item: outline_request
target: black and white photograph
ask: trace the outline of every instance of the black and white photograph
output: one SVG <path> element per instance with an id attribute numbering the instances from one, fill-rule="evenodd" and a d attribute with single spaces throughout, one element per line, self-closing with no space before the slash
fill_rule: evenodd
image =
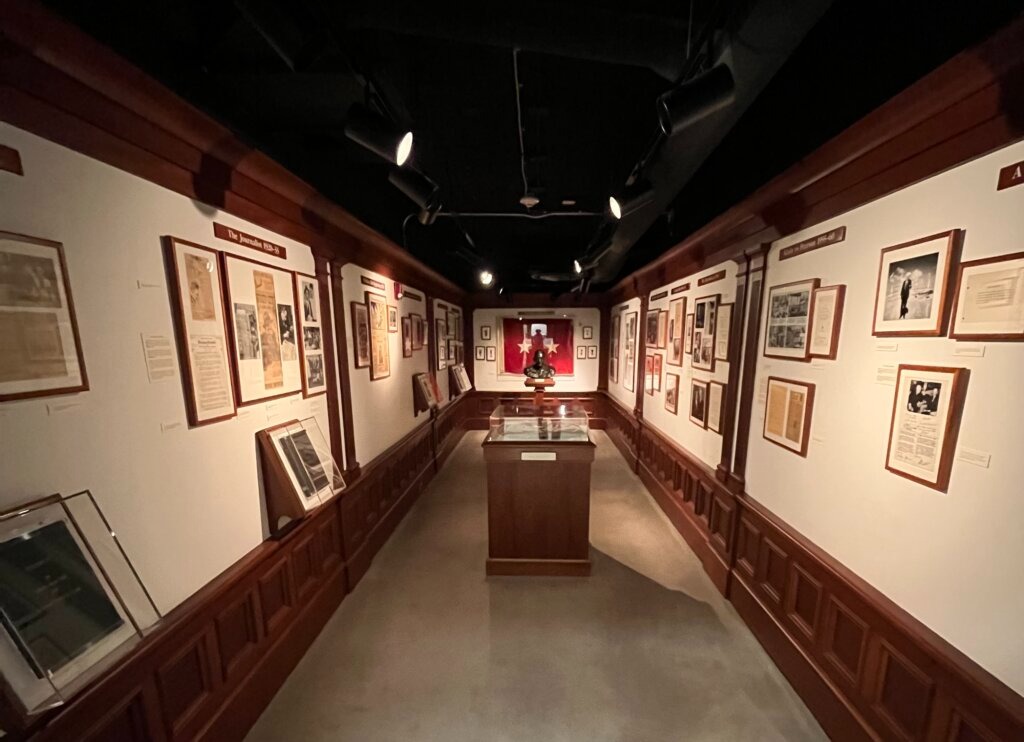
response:
<path id="1" fill-rule="evenodd" d="M 488 346 L 486 350 L 486 360 L 492 362 L 496 360 L 496 350 L 495 346 Z"/>
<path id="2" fill-rule="evenodd" d="M 705 319 L 706 309 L 705 305 L 701 303 L 697 303 L 695 308 L 694 329 L 704 329 L 706 318 Z"/>
<path id="3" fill-rule="evenodd" d="M 278 304 L 278 320 L 282 351 L 282 358 L 285 360 L 293 359 L 297 350 L 295 328 L 295 321 L 293 309 L 290 305 Z"/>
<path id="4" fill-rule="evenodd" d="M 50 258 L 23 254 L 15 252 L 0 251 L 0 305 L 19 307 L 48 308 L 61 308 L 61 302 L 56 263 Z"/>
<path id="5" fill-rule="evenodd" d="M 646 317 L 645 344 L 649 348 L 658 347 L 659 329 L 659 310 L 648 310 Z"/>
<path id="6" fill-rule="evenodd" d="M 319 354 L 305 355 L 307 378 L 307 388 L 311 389 L 320 387 L 324 385 L 323 354 Z"/>
<path id="7" fill-rule="evenodd" d="M 915 414 L 933 416 L 938 412 L 942 386 L 941 382 L 916 379 L 912 378 L 909 383 L 909 391 L 906 402 L 907 406 L 907 411 Z"/>
<path id="8" fill-rule="evenodd" d="M 255 305 L 235 303 L 235 331 L 239 360 L 253 360 L 260 358 L 260 349 L 259 330 Z"/>
<path id="9" fill-rule="evenodd" d="M 814 278 L 772 286 L 769 291 L 764 352 L 764 356 L 803 361 L 809 360 L 808 337 L 811 316 L 812 294 L 819 287 L 820 279 Z"/>
<path id="10" fill-rule="evenodd" d="M 302 280 L 301 283 L 303 314 L 303 321 L 309 323 L 317 322 L 316 291 L 314 281 Z"/>
<path id="11" fill-rule="evenodd" d="M 480 361 L 485 361 L 486 357 L 486 350 L 484 346 L 475 346 L 475 360 Z"/>
<path id="12" fill-rule="evenodd" d="M 690 420 L 702 428 L 706 428 L 707 422 L 707 404 L 708 382 L 693 379 L 691 382 L 691 390 L 689 416 Z"/>
<path id="13" fill-rule="evenodd" d="M 935 283 L 939 260 L 938 251 L 895 262 L 889 264 L 886 286 L 886 296 L 883 314 L 884 321 L 925 319 L 931 316 L 933 301 L 935 297 Z"/>
<path id="14" fill-rule="evenodd" d="M 303 337 L 304 349 L 308 351 L 315 351 L 321 349 L 321 330 L 317 327 L 307 327 L 303 329 Z"/>
<path id="15" fill-rule="evenodd" d="M 951 279 L 957 270 L 956 255 L 962 234 L 961 229 L 941 233 L 885 248 L 881 251 L 876 288 L 872 334 L 876 336 L 944 336 L 948 319 L 948 297 Z"/>
<path id="16" fill-rule="evenodd" d="M 587 346 L 587 358 L 592 360 L 598 358 L 598 349 L 596 345 Z"/>
<path id="17" fill-rule="evenodd" d="M 486 341 L 491 340 L 491 336 L 492 330 L 491 326 L 487 325 L 480 326 L 480 339 Z"/>

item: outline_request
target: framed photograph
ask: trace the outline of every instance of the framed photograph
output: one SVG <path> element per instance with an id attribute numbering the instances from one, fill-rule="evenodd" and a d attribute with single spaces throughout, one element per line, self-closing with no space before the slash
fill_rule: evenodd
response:
<path id="1" fill-rule="evenodd" d="M 731 340 L 731 331 L 733 303 L 723 303 L 718 305 L 718 315 L 716 321 L 716 327 L 714 349 L 714 356 L 715 360 L 728 361 L 730 352 Z"/>
<path id="2" fill-rule="evenodd" d="M 300 310 L 296 315 L 303 383 L 303 394 L 306 398 L 326 393 L 327 388 L 321 319 L 319 283 L 315 276 L 295 272 L 296 295 L 300 303 Z"/>
<path id="3" fill-rule="evenodd" d="M 463 338 L 461 316 L 461 312 L 453 308 L 450 312 L 447 327 L 449 333 L 449 337 L 456 339 Z"/>
<path id="4" fill-rule="evenodd" d="M 191 426 L 201 426 L 234 417 L 236 413 L 235 396 L 230 364 L 227 320 L 224 309 L 222 274 L 218 251 L 171 237 L 165 237 L 165 244 L 170 271 L 179 360 L 183 374 L 187 415 Z"/>
<path id="5" fill-rule="evenodd" d="M 1024 340 L 1024 252 L 1011 254 L 960 263 L 957 275 L 953 309 L 953 323 L 950 337 L 957 340 L 1000 341 L 1015 341 Z"/>
<path id="6" fill-rule="evenodd" d="M 663 361 L 663 355 L 659 353 L 655 353 L 653 356 L 653 375 L 654 391 L 661 391 L 662 385 Z"/>
<path id="7" fill-rule="evenodd" d="M 695 327 L 691 352 L 691 363 L 695 369 L 713 371 L 715 362 L 715 342 L 719 294 L 714 294 L 696 299 L 694 305 Z"/>
<path id="8" fill-rule="evenodd" d="M 686 311 L 686 297 L 671 300 L 668 315 L 668 353 L 667 364 L 675 366 L 682 366 L 684 353 L 684 338 Z"/>
<path id="9" fill-rule="evenodd" d="M 598 358 L 598 348 L 596 345 L 587 346 L 587 359 L 593 360 Z"/>
<path id="10" fill-rule="evenodd" d="M 808 346 L 808 357 L 833 360 L 837 357 L 839 336 L 845 299 L 845 285 L 835 285 L 816 288 L 812 293 L 811 317 L 812 317 L 810 338 Z"/>
<path id="11" fill-rule="evenodd" d="M 350 303 L 352 331 L 353 357 L 355 368 L 369 367 L 370 363 L 370 340 L 369 317 L 367 304 L 354 301 Z"/>
<path id="12" fill-rule="evenodd" d="M 435 321 L 435 335 L 436 339 L 435 343 L 437 356 L 436 361 L 437 370 L 443 370 L 447 368 L 447 349 L 446 330 L 447 324 L 445 319 L 438 317 Z"/>
<path id="13" fill-rule="evenodd" d="M 653 309 L 647 311 L 645 329 L 645 345 L 649 348 L 654 348 L 658 347 L 659 315 L 659 310 Z"/>
<path id="14" fill-rule="evenodd" d="M 486 351 L 486 360 L 490 362 L 496 362 L 496 350 L 495 346 L 487 346 Z"/>
<path id="15" fill-rule="evenodd" d="M 475 346 L 475 360 L 480 361 L 485 361 L 486 357 L 486 348 L 483 346 Z"/>
<path id="16" fill-rule="evenodd" d="M 229 308 L 233 313 L 232 332 L 236 401 L 239 406 L 258 403 L 302 391 L 303 381 L 295 324 L 296 299 L 294 278 L 291 272 L 247 258 L 222 253 Z"/>
<path id="17" fill-rule="evenodd" d="M 886 248 L 881 251 L 877 282 L 873 326 L 873 336 L 939 336 L 945 333 L 948 316 L 948 290 L 959 249 L 962 230 L 951 230 Z"/>
<path id="18" fill-rule="evenodd" d="M 703 429 L 706 429 L 707 425 L 708 393 L 708 382 L 691 378 L 691 391 L 689 407 L 689 420 Z"/>
<path id="19" fill-rule="evenodd" d="M 657 347 L 661 349 L 665 348 L 667 343 L 668 317 L 668 312 L 665 310 L 659 310 L 658 313 L 657 338 Z"/>
<path id="20" fill-rule="evenodd" d="M 582 340 L 593 340 L 593 326 L 582 326 Z"/>
<path id="21" fill-rule="evenodd" d="M 368 310 L 370 333 L 370 380 L 379 380 L 390 376 L 390 358 L 388 320 L 388 307 L 385 297 L 374 292 L 366 291 L 365 298 Z"/>
<path id="22" fill-rule="evenodd" d="M 686 315 L 684 333 L 684 354 L 688 355 L 692 353 L 693 346 L 694 326 L 694 313 L 690 313 Z"/>
<path id="23" fill-rule="evenodd" d="M 492 338 L 492 327 L 489 325 L 482 325 L 480 328 L 480 339 L 486 341 L 490 341 Z"/>
<path id="24" fill-rule="evenodd" d="M 715 381 L 710 381 L 708 389 L 708 401 L 707 428 L 716 433 L 721 433 L 721 418 L 723 410 L 723 404 L 725 396 L 726 385 Z"/>
<path id="25" fill-rule="evenodd" d="M 412 334 L 412 347 L 413 351 L 423 350 L 425 337 L 425 325 L 423 317 L 417 314 L 410 314 L 410 318 Z"/>
<path id="26" fill-rule="evenodd" d="M 886 470 L 942 492 L 947 490 L 957 440 L 969 373 L 968 369 L 901 364 L 898 369 L 886 459 Z"/>
<path id="27" fill-rule="evenodd" d="M 44 396 L 87 391 L 89 387 L 62 243 L 6 232 L 0 232 L 0 377 L 0 402 Z M 210 417 L 230 416 L 227 400 L 211 412 Z M 199 297 L 204 301 L 215 299 L 213 278 L 209 277 L 210 292 Z M 217 324 L 217 313 L 213 311 L 214 319 L 208 320 L 210 329 Z M 214 307 L 204 305 L 205 317 Z M 223 327 L 218 332 L 223 336 Z"/>
<path id="28" fill-rule="evenodd" d="M 609 369 L 608 371 L 610 383 L 618 383 L 619 379 L 618 375 L 619 367 L 619 344 L 621 321 L 621 314 L 617 313 L 611 319 L 611 324 L 609 342 Z"/>
<path id="29" fill-rule="evenodd" d="M 579 344 L 576 348 L 576 359 L 580 360 L 586 358 L 586 347 Z"/>
<path id="30" fill-rule="evenodd" d="M 654 358 L 653 354 L 648 354 L 645 356 L 644 369 L 645 375 L 644 390 L 647 394 L 653 396 L 654 390 Z"/>
<path id="31" fill-rule="evenodd" d="M 815 384 L 769 376 L 763 433 L 763 438 L 806 458 L 812 416 L 815 388 Z"/>
<path id="32" fill-rule="evenodd" d="M 262 432 L 269 441 L 277 459 L 272 464 L 278 473 L 283 473 L 283 479 L 290 484 L 293 494 L 306 511 L 313 509 L 343 489 L 345 485 L 338 467 L 334 463 L 328 444 L 314 420 L 301 421 L 295 420 L 273 426 Z"/>
<path id="33" fill-rule="evenodd" d="M 413 353 L 412 346 L 412 340 L 411 317 L 407 316 L 401 318 L 402 339 L 403 357 L 411 357 Z"/>
<path id="34" fill-rule="evenodd" d="M 665 409 L 674 414 L 678 414 L 678 407 L 680 378 L 678 374 L 672 373 L 667 373 L 665 379 Z"/>
<path id="35" fill-rule="evenodd" d="M 625 364 L 623 380 L 623 385 L 626 390 L 631 392 L 635 391 L 635 382 L 637 373 L 636 358 L 638 312 L 631 312 L 625 315 Z"/>
<path id="36" fill-rule="evenodd" d="M 809 330 L 811 319 L 812 293 L 821 285 L 819 279 L 815 278 L 773 286 L 769 290 L 768 297 L 765 338 L 763 353 L 765 357 L 802 361 L 808 361 Z"/>
<path id="37" fill-rule="evenodd" d="M 399 326 L 399 318 L 397 306 L 388 305 L 387 310 L 388 332 L 394 333 L 398 332 Z"/>

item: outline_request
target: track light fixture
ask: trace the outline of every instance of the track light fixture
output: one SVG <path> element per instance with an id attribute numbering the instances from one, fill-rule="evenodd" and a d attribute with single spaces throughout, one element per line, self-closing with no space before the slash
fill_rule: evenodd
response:
<path id="1" fill-rule="evenodd" d="M 582 274 L 583 270 L 583 267 L 578 259 L 574 259 L 573 263 L 573 267 L 574 271 L 577 275 Z"/>
<path id="2" fill-rule="evenodd" d="M 609 210 L 613 219 L 618 220 L 640 209 L 653 201 L 654 197 L 654 190 L 646 185 L 635 185 L 624 192 L 619 199 L 615 196 L 609 196 Z"/>
<path id="3" fill-rule="evenodd" d="M 479 280 L 481 284 L 485 287 L 490 287 L 494 280 L 493 274 L 490 271 L 485 269 L 479 273 Z"/>
<path id="4" fill-rule="evenodd" d="M 413 135 L 411 131 L 400 131 L 383 118 L 361 105 L 357 104 L 350 108 L 345 128 L 346 136 L 386 160 L 398 166 L 402 165 L 408 160 L 413 144 Z"/>
<path id="5" fill-rule="evenodd" d="M 727 65 L 720 64 L 710 70 L 681 84 L 658 97 L 656 107 L 660 127 L 666 136 L 673 136 L 702 118 L 730 104 L 734 100 L 735 82 Z"/>
<path id="6" fill-rule="evenodd" d="M 389 182 L 414 202 L 421 209 L 417 217 L 419 222 L 424 225 L 429 225 L 433 223 L 441 207 L 440 192 L 439 186 L 424 174 L 412 168 L 402 168 L 390 171 L 388 178 Z"/>

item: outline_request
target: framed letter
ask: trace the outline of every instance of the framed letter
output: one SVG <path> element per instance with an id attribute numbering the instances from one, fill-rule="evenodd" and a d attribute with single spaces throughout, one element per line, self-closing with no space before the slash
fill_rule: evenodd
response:
<path id="1" fill-rule="evenodd" d="M 715 360 L 729 361 L 729 355 L 731 339 L 731 328 L 733 303 L 724 303 L 719 305 L 718 315 L 716 324 L 715 345 Z"/>
<path id="2" fill-rule="evenodd" d="M 773 443 L 805 457 L 807 452 L 815 389 L 815 384 L 769 376 L 763 433 L 763 437 Z"/>
<path id="3" fill-rule="evenodd" d="M 300 310 L 297 315 L 300 353 L 303 373 L 303 391 L 305 398 L 325 393 L 327 389 L 323 347 L 324 341 L 321 320 L 319 282 L 315 276 L 295 272 L 296 291 L 300 304 Z"/>
<path id="4" fill-rule="evenodd" d="M 611 319 L 611 323 L 609 343 L 609 364 L 608 371 L 610 383 L 618 383 L 619 357 L 619 342 L 621 322 L 621 314 L 616 313 Z"/>
<path id="5" fill-rule="evenodd" d="M 658 347 L 659 310 L 648 310 L 646 315 L 645 340 L 646 347 L 653 348 Z"/>
<path id="6" fill-rule="evenodd" d="M 808 348 L 810 357 L 814 357 L 834 360 L 837 354 L 840 329 L 845 297 L 845 285 L 834 285 L 817 288 L 813 291 L 811 313 L 812 318 L 811 333 Z"/>
<path id="7" fill-rule="evenodd" d="M 820 280 L 815 278 L 770 287 L 768 295 L 765 340 L 763 355 L 767 357 L 801 361 L 808 361 L 809 332 L 813 291 L 819 287 Z"/>
<path id="8" fill-rule="evenodd" d="M 948 288 L 962 230 L 952 230 L 886 248 L 881 251 L 876 290 L 873 329 L 874 336 L 938 336 L 944 334 L 947 320 L 947 300 Z"/>
<path id="9" fill-rule="evenodd" d="M 965 262 L 960 265 L 957 277 L 951 337 L 958 340 L 1024 340 L 1024 252 Z"/>
<path id="10" fill-rule="evenodd" d="M 674 414 L 678 414 L 678 407 L 680 378 L 678 374 L 672 373 L 667 373 L 665 379 L 665 409 Z"/>

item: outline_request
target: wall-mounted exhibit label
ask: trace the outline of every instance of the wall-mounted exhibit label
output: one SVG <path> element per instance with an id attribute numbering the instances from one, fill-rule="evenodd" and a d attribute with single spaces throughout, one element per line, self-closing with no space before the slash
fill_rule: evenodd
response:
<path id="1" fill-rule="evenodd" d="M 521 452 L 521 461 L 557 461 L 557 454 L 554 452 Z"/>
<path id="2" fill-rule="evenodd" d="M 1010 165 L 1000 168 L 997 186 L 997 190 L 1002 190 L 1019 185 L 1024 184 L 1024 160 Z"/>
<path id="3" fill-rule="evenodd" d="M 150 289 L 159 289 L 163 287 L 163 286 L 160 282 L 156 281 L 141 279 L 137 279 L 137 287 L 139 290 Z"/>
<path id="4" fill-rule="evenodd" d="M 81 407 L 82 403 L 79 401 L 67 401 L 63 402 L 47 403 L 47 413 L 51 416 L 72 411 Z"/>
<path id="5" fill-rule="evenodd" d="M 668 296 L 668 291 L 662 291 L 658 293 L 651 295 L 650 301 L 657 301 L 664 298 Z"/>
<path id="6" fill-rule="evenodd" d="M 722 279 L 726 277 L 726 271 L 723 269 L 707 276 L 698 279 L 698 286 L 704 286 Z"/>
<path id="7" fill-rule="evenodd" d="M 364 285 L 379 289 L 383 291 L 386 287 L 384 283 L 380 281 L 370 278 L 366 276 L 360 276 L 361 283 Z"/>
<path id="8" fill-rule="evenodd" d="M 161 422 L 160 425 L 161 433 L 167 433 L 175 431 L 183 428 L 183 423 L 180 421 L 171 421 L 169 422 Z"/>
<path id="9" fill-rule="evenodd" d="M 148 379 L 152 383 L 176 377 L 174 354 L 170 339 L 164 335 L 153 335 L 141 334 Z"/>
<path id="10" fill-rule="evenodd" d="M 841 226 L 824 233 L 802 241 L 782 249 L 779 257 L 780 261 L 789 259 L 823 247 L 841 242 L 845 240 L 846 232 L 846 226 Z"/>
<path id="11" fill-rule="evenodd" d="M 671 294 L 674 295 L 687 291 L 690 287 L 690 283 L 688 282 L 672 288 L 671 290 Z"/>
<path id="12" fill-rule="evenodd" d="M 895 364 L 883 364 L 876 369 L 875 383 L 890 386 L 894 386 L 897 380 L 898 366 Z"/>
<path id="13" fill-rule="evenodd" d="M 258 237 L 240 231 L 215 222 L 214 231 L 215 237 L 257 250 L 266 254 L 285 259 L 287 255 L 286 248 Z"/>
<path id="14" fill-rule="evenodd" d="M 897 352 L 899 347 L 898 343 L 892 342 L 878 342 L 875 347 L 876 352 Z"/>
<path id="15" fill-rule="evenodd" d="M 407 289 L 403 291 L 403 297 L 413 301 L 421 302 L 423 300 L 421 295 L 420 295 Z"/>
<path id="16" fill-rule="evenodd" d="M 965 447 L 961 447 L 957 457 L 960 461 L 984 468 L 989 468 L 991 460 L 991 454 L 986 452 L 976 450 Z"/>
<path id="17" fill-rule="evenodd" d="M 957 356 L 980 357 L 984 357 L 985 353 L 985 346 L 981 344 L 957 344 L 954 349 L 954 355 Z"/>

